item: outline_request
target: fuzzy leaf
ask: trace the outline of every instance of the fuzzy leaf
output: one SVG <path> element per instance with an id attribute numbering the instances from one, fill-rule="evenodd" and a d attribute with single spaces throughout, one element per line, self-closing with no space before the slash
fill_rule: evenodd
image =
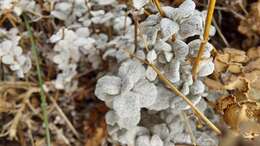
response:
<path id="1" fill-rule="evenodd" d="M 152 146 L 163 146 L 163 142 L 159 136 L 157 135 L 153 135 L 151 139 L 151 143 L 150 141 L 151 145 Z"/>
<path id="2" fill-rule="evenodd" d="M 180 61 L 176 60 L 172 60 L 171 63 L 166 65 L 165 72 L 166 77 L 173 83 L 175 83 L 179 81 L 180 79 Z"/>
<path id="3" fill-rule="evenodd" d="M 132 116 L 140 114 L 140 104 L 138 95 L 132 92 L 127 92 L 118 96 L 114 97 L 113 104 L 113 108 L 116 112 L 119 117 L 121 118 L 132 117 Z"/>
<path id="4" fill-rule="evenodd" d="M 157 73 L 149 66 L 148 65 L 146 72 L 146 78 L 150 81 L 154 81 L 156 79 L 157 75 Z"/>
<path id="5" fill-rule="evenodd" d="M 164 140 L 165 139 L 169 136 L 169 130 L 166 124 L 162 123 L 164 124 L 158 124 L 154 126 L 153 126 L 151 130 L 154 135 L 157 135 Z"/>
<path id="6" fill-rule="evenodd" d="M 166 109 L 170 106 L 169 103 L 170 105 L 170 100 L 173 96 L 172 92 L 171 92 L 163 87 L 159 87 L 157 88 L 158 92 L 158 98 L 157 96 L 156 100 L 151 106 L 147 107 L 149 110 L 153 110 L 158 111 Z"/>
<path id="7" fill-rule="evenodd" d="M 107 112 L 105 117 L 106 121 L 107 124 L 111 125 L 115 125 L 116 123 L 119 119 L 118 115 L 115 113 L 116 112 L 111 110 Z"/>
<path id="8" fill-rule="evenodd" d="M 201 16 L 195 15 L 193 16 L 188 19 L 187 19 L 180 24 L 180 29 L 179 33 L 182 38 L 182 39 L 186 39 L 186 38 L 196 35 L 202 35 L 203 31 L 202 21 L 203 21 Z"/>
<path id="9" fill-rule="evenodd" d="M 128 117 L 120 117 L 118 121 L 118 124 L 120 128 L 125 128 L 129 130 L 130 129 L 132 129 L 136 127 L 139 122 L 140 122 L 141 118 L 140 112 L 139 111 L 136 115 L 132 115 Z"/>
<path id="10" fill-rule="evenodd" d="M 128 60 L 123 63 L 122 64 L 119 69 L 118 74 L 123 80 L 126 78 L 127 78 L 133 82 L 135 83 L 140 79 L 144 78 L 145 74 L 145 69 L 144 67 L 140 62 L 131 60 Z"/>
<path id="11" fill-rule="evenodd" d="M 163 18 L 160 23 L 161 33 L 162 31 L 163 39 L 161 39 L 165 41 L 171 38 L 173 34 L 176 34 L 179 30 L 179 25 L 175 22 L 167 18 Z"/>
<path id="12" fill-rule="evenodd" d="M 143 7 L 143 6 L 149 2 L 149 0 L 133 0 L 133 6 L 137 9 L 139 9 Z"/>
<path id="13" fill-rule="evenodd" d="M 213 73 L 214 69 L 214 63 L 212 62 L 212 58 L 207 59 L 203 60 L 202 60 L 199 67 L 198 72 L 198 76 L 203 77 L 207 76 Z"/>
<path id="14" fill-rule="evenodd" d="M 157 89 L 155 85 L 144 79 L 143 79 L 139 81 L 138 81 L 133 89 L 133 92 L 138 95 L 135 96 L 138 96 L 139 100 L 140 107 L 147 107 L 153 104 L 155 101 L 157 97 Z"/>
<path id="15" fill-rule="evenodd" d="M 157 41 L 155 45 L 154 44 L 154 49 L 158 51 L 164 51 L 168 52 L 172 51 L 172 49 L 171 45 L 164 41 L 160 39 L 158 40 Z"/>
<path id="16" fill-rule="evenodd" d="M 155 50 L 150 50 L 147 54 L 147 59 L 149 63 L 153 63 L 156 59 L 157 58 L 157 54 L 156 54 Z"/>
<path id="17" fill-rule="evenodd" d="M 192 41 L 187 45 L 189 46 L 191 50 L 190 49 L 190 54 L 194 57 L 196 57 L 198 53 L 201 42 L 201 41 L 200 39 L 196 39 Z M 204 58 L 209 58 L 211 55 L 211 51 L 213 50 L 213 46 L 209 43 L 208 42 L 205 46 L 204 52 L 202 56 Z"/>
<path id="18" fill-rule="evenodd" d="M 196 80 L 191 87 L 191 92 L 193 95 L 202 94 L 204 92 L 205 88 L 205 86 L 201 80 Z"/>
<path id="19" fill-rule="evenodd" d="M 109 95 L 116 95 L 120 93 L 121 85 L 121 79 L 119 77 L 113 76 L 105 76 L 101 78 L 100 78 L 97 83 L 96 85 L 95 94 L 99 99 L 104 101 L 108 99 L 106 98 L 110 98 Z"/>
<path id="20" fill-rule="evenodd" d="M 189 52 L 189 46 L 184 42 L 180 40 L 176 40 L 173 44 L 172 42 L 172 46 L 175 56 L 175 58 L 178 60 L 184 60 L 188 54 Z"/>

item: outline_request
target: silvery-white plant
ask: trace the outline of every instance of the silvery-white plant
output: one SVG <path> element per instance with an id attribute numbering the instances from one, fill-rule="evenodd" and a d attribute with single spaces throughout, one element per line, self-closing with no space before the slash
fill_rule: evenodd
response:
<path id="1" fill-rule="evenodd" d="M 17 1 L 11 0 L 1 0 L 0 3 L 0 16 L 6 12 L 6 11 L 10 11 L 17 15 L 18 16 L 20 16 L 23 12 L 27 11 L 28 12 L 35 12 L 37 13 L 39 9 L 39 7 L 37 6 L 35 1 L 33 0 L 21 0 Z"/>
<path id="2" fill-rule="evenodd" d="M 29 54 L 27 54 L 23 53 L 23 49 L 19 45 L 19 41 L 21 38 L 22 37 L 18 35 L 18 30 L 17 28 L 13 28 L 8 31 L 4 29 L 0 29 L 0 54 L 1 62 L 9 67 L 12 71 L 16 72 L 18 78 L 23 78 L 25 74 L 26 73 L 32 68 L 31 61 Z"/>
<path id="3" fill-rule="evenodd" d="M 162 7 L 165 13 L 165 17 L 160 16 L 159 13 L 148 16 L 144 21 L 140 22 L 139 36 L 138 39 L 138 48 L 134 48 L 134 37 L 133 24 L 127 22 L 128 31 L 123 34 L 116 37 L 107 44 L 111 47 L 104 55 L 104 60 L 108 56 L 116 57 L 120 65 L 117 73 L 113 75 L 105 75 L 99 79 L 96 86 L 95 95 L 105 103 L 111 109 L 106 116 L 106 121 L 108 125 L 108 131 L 111 143 L 119 143 L 125 145 L 148 146 L 174 146 L 175 143 L 191 143 L 191 139 L 181 120 L 180 115 L 181 111 L 190 109 L 190 107 L 179 97 L 170 91 L 159 79 L 155 71 L 147 65 L 134 58 L 129 58 L 129 54 L 125 51 L 127 48 L 130 53 L 134 53 L 136 56 L 157 66 L 164 75 L 185 95 L 197 106 L 203 111 L 207 108 L 205 102 L 201 97 L 207 95 L 206 87 L 203 82 L 203 78 L 211 74 L 214 69 L 214 65 L 210 53 L 213 47 L 210 43 L 206 43 L 206 48 L 203 55 L 203 59 L 198 72 L 199 79 L 193 81 L 191 71 L 193 58 L 197 55 L 204 30 L 204 26 L 206 13 L 195 10 L 195 3 L 191 0 L 185 0 L 180 6 L 176 8 L 169 6 Z M 149 1 L 143 0 L 134 0 L 133 4 L 137 11 L 141 11 Z M 197 139 L 199 139 L 201 145 L 206 145 L 206 142 L 202 140 L 205 136 L 195 130 L 195 126 L 193 126 L 193 130 Z M 218 143 L 212 139 L 212 135 L 207 137 L 214 145 Z M 214 35 L 215 31 L 214 27 L 211 27 L 211 35 Z M 195 37 L 192 41 L 187 42 L 187 38 Z"/>
<path id="4" fill-rule="evenodd" d="M 95 43 L 95 41 L 93 38 L 89 37 L 89 31 L 87 27 L 81 27 L 74 31 L 75 30 L 65 29 L 61 28 L 58 32 L 51 37 L 50 40 L 53 43 L 55 43 L 54 50 L 56 52 L 54 56 L 53 57 L 53 62 L 56 63 L 58 68 L 61 72 L 57 76 L 56 80 L 54 82 L 56 88 L 59 89 L 66 89 L 64 90 L 74 87 L 76 87 L 76 81 L 71 79 L 77 74 L 76 67 L 77 69 L 77 64 L 82 56 L 88 54 L 88 52 L 91 52 L 91 48 L 93 48 Z"/>
<path id="5" fill-rule="evenodd" d="M 96 69 L 99 67 L 101 60 L 101 52 L 105 52 L 103 58 L 115 55 L 120 58 L 124 59 L 128 57 L 127 55 L 123 55 L 127 57 L 122 57 L 122 54 L 126 54 L 122 49 L 124 48 L 126 43 L 130 46 L 133 46 L 133 37 L 134 35 L 132 29 L 126 31 L 126 35 L 122 35 L 125 28 L 129 28 L 132 23 L 131 17 L 126 17 L 126 23 L 124 23 L 126 11 L 125 12 L 126 5 L 114 5 L 118 2 L 111 0 L 113 1 L 95 1 L 87 2 L 87 5 L 84 0 L 84 6 L 90 6 L 87 8 L 91 8 L 93 6 L 97 6 L 101 9 L 90 10 L 86 9 L 82 10 L 80 15 L 76 15 L 77 8 L 75 6 L 74 1 L 65 1 L 55 3 L 55 6 L 51 13 L 53 16 L 65 22 L 65 28 L 60 28 L 56 33 L 51 36 L 50 41 L 51 43 L 55 44 L 54 49 L 55 53 L 51 52 L 49 53 L 52 59 L 52 61 L 58 65 L 58 70 L 61 71 L 54 82 L 56 88 L 61 89 L 67 91 L 71 91 L 77 87 L 77 81 L 73 79 L 77 73 L 78 64 L 80 59 L 82 59 L 87 62 L 91 63 L 93 68 Z M 99 30 L 99 26 L 113 27 L 117 34 L 113 36 L 113 40 L 108 43 L 108 35 L 104 33 L 96 33 L 94 29 Z M 108 5 L 113 6 L 107 13 L 103 8 Z M 79 4 L 83 1 L 75 1 L 75 3 Z M 59 5 L 66 5 L 66 7 L 62 7 Z M 113 53 L 114 50 L 118 53 Z M 72 13 L 68 13 L 69 10 Z M 60 18 L 64 16 L 64 19 Z M 62 10 L 66 8 L 66 10 Z M 84 58 L 81 56 L 85 56 Z"/>

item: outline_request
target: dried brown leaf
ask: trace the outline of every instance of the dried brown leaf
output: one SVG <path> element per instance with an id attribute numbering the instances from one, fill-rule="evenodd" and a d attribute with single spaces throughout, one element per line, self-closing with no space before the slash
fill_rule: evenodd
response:
<path id="1" fill-rule="evenodd" d="M 242 92 L 248 92 L 250 88 L 250 81 L 243 77 L 239 77 L 235 79 L 236 80 L 231 81 L 223 87 L 226 89 L 229 90 L 236 90 Z"/>
<path id="2" fill-rule="evenodd" d="M 224 51 L 224 53 L 228 53 L 230 55 L 229 62 L 236 62 L 241 63 L 246 61 L 247 59 L 246 52 L 242 51 L 243 50 L 239 50 L 232 48 L 225 48 Z"/>
<path id="3" fill-rule="evenodd" d="M 223 115 L 223 119 L 227 125 L 229 125 L 231 129 L 238 133 L 245 138 L 253 138 L 259 135 L 260 133 L 260 116 L 259 118 L 260 112 L 260 107 L 258 102 L 256 101 L 250 101 L 246 99 L 241 101 L 237 100 L 237 96 L 224 96 L 218 99 L 215 107 L 217 111 Z"/>
<path id="4" fill-rule="evenodd" d="M 249 59 L 250 60 L 255 60 L 255 59 L 260 57 L 260 47 L 256 47 L 258 48 L 250 48 L 247 52 L 247 56 Z"/>
<path id="5" fill-rule="evenodd" d="M 204 81 L 204 82 L 207 86 L 209 89 L 216 90 L 224 90 L 223 85 L 224 84 L 222 84 L 218 81 L 208 78 L 207 77 Z"/>
<path id="6" fill-rule="evenodd" d="M 244 70 L 245 72 L 249 72 L 255 70 L 260 70 L 260 57 L 255 60 L 251 61 L 245 66 Z"/>
<path id="7" fill-rule="evenodd" d="M 229 64 L 227 68 L 227 72 L 228 70 L 229 72 L 237 74 L 242 72 L 243 66 L 241 64 L 237 63 L 231 63 L 233 64 Z"/>

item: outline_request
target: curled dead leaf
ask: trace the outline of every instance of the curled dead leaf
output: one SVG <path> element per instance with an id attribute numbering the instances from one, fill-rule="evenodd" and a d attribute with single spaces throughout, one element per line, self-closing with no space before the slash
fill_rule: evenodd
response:
<path id="1" fill-rule="evenodd" d="M 219 113 L 224 114 L 224 111 L 233 104 L 237 102 L 236 99 L 236 97 L 231 95 L 229 96 L 223 96 L 221 97 L 217 100 L 215 108 Z"/>
<path id="2" fill-rule="evenodd" d="M 243 66 L 241 64 L 237 63 L 233 63 L 231 64 L 227 67 L 227 71 L 229 71 L 229 72 L 237 74 L 242 72 Z"/>
<path id="3" fill-rule="evenodd" d="M 258 48 L 250 48 L 247 52 L 247 56 L 249 59 L 250 60 L 254 60 L 260 56 L 260 47 L 256 47 Z"/>
<path id="4" fill-rule="evenodd" d="M 226 89 L 229 90 L 236 90 L 240 92 L 248 92 L 250 89 L 250 81 L 247 79 L 243 77 L 240 77 L 236 78 L 237 79 L 231 81 L 223 87 Z"/>
<path id="5" fill-rule="evenodd" d="M 204 81 L 204 82 L 207 86 L 209 89 L 215 90 L 219 91 L 224 90 L 223 85 L 223 84 L 215 80 L 208 78 L 207 77 Z"/>
<path id="6" fill-rule="evenodd" d="M 248 61 L 247 60 L 246 52 L 242 51 L 243 50 L 239 50 L 232 48 L 225 48 L 224 51 L 224 53 L 226 53 L 230 55 L 229 58 L 229 62 L 236 62 L 240 63 Z"/>
<path id="7" fill-rule="evenodd" d="M 259 118 L 260 113 L 260 107 L 258 102 L 256 101 L 245 100 L 241 101 L 237 100 L 237 98 L 238 97 L 230 95 L 232 96 L 224 96 L 218 99 L 215 107 L 218 112 L 222 115 L 223 115 L 223 119 L 227 125 L 229 125 L 231 129 L 238 133 L 245 138 L 253 138 L 260 135 L 260 116 Z"/>
<path id="8" fill-rule="evenodd" d="M 247 72 L 253 71 L 256 70 L 260 70 L 260 55 L 259 58 L 255 59 L 256 60 L 251 61 L 245 66 L 244 71 Z"/>

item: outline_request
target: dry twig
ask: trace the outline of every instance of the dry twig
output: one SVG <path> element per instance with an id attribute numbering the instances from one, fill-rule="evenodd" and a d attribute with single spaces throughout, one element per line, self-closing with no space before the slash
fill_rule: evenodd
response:
<path id="1" fill-rule="evenodd" d="M 212 19 L 214 11 L 216 0 L 210 0 L 208 9 L 207 14 L 205 26 L 204 30 L 203 39 L 201 42 L 198 54 L 195 60 L 194 67 L 193 65 L 192 71 L 193 79 L 196 79 L 197 77 L 197 73 L 199 68 L 200 62 L 204 52 L 206 44 L 207 44 L 209 37 L 209 33 Z"/>

